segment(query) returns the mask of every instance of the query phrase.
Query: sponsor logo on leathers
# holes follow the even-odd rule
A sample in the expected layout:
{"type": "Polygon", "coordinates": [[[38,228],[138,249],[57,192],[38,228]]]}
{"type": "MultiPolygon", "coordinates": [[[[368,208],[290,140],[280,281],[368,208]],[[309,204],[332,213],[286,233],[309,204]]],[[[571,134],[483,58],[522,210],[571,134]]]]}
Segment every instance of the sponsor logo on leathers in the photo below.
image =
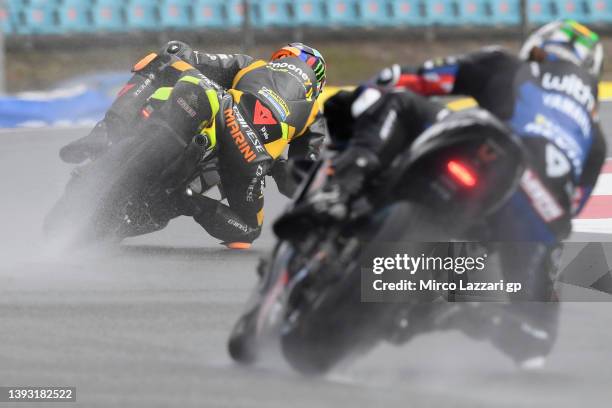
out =
{"type": "Polygon", "coordinates": [[[242,224],[235,220],[230,218],[227,222],[230,225],[246,233],[248,233],[248,226],[242,224]]]}
{"type": "Polygon", "coordinates": [[[544,185],[534,171],[527,169],[523,174],[520,181],[520,185],[522,189],[529,198],[535,209],[540,216],[545,222],[549,223],[558,219],[566,213],[554,197],[544,185]]]}
{"type": "Polygon", "coordinates": [[[278,124],[271,111],[267,108],[258,100],[255,103],[253,121],[254,125],[274,125],[278,124]]]}
{"type": "Polygon", "coordinates": [[[251,162],[256,159],[256,153],[253,151],[240,126],[236,120],[235,113],[232,108],[229,108],[224,111],[224,115],[226,123],[227,128],[234,141],[236,146],[243,155],[244,160],[250,163],[251,162]]]}
{"type": "Polygon", "coordinates": [[[313,90],[313,86],[312,82],[306,72],[301,68],[293,64],[286,62],[272,62],[267,65],[269,69],[280,72],[284,72],[289,74],[299,80],[307,94],[307,95],[311,95],[313,90]]]}
{"type": "Polygon", "coordinates": [[[282,121],[285,121],[290,114],[290,110],[287,104],[283,98],[275,92],[271,90],[266,87],[262,87],[257,93],[261,95],[267,99],[272,105],[279,115],[282,121]]]}
{"type": "Polygon", "coordinates": [[[248,125],[242,116],[238,111],[236,107],[228,108],[224,111],[224,116],[227,127],[238,149],[242,154],[245,161],[249,163],[253,162],[257,158],[257,154],[263,152],[265,150],[256,134],[248,125]]]}
{"type": "Polygon", "coordinates": [[[545,89],[559,92],[567,94],[585,107],[590,112],[595,108],[596,102],[592,88],[584,83],[581,78],[574,74],[562,76],[554,75],[548,72],[543,75],[542,81],[542,85],[545,89]]]}
{"type": "Polygon", "coordinates": [[[150,74],[148,78],[139,86],[133,94],[135,96],[139,96],[144,90],[150,86],[155,78],[155,74],[150,74]]]}
{"type": "Polygon", "coordinates": [[[181,97],[177,98],[177,103],[190,117],[194,118],[197,114],[195,110],[181,97]]]}
{"type": "Polygon", "coordinates": [[[544,106],[555,110],[571,119],[580,129],[584,138],[589,138],[592,130],[591,118],[579,104],[573,99],[557,93],[545,93],[542,99],[544,106]]]}
{"type": "Polygon", "coordinates": [[[262,144],[258,136],[248,123],[244,118],[241,113],[235,105],[234,107],[234,114],[237,121],[253,146],[258,153],[262,153],[265,152],[265,148],[262,144]]]}

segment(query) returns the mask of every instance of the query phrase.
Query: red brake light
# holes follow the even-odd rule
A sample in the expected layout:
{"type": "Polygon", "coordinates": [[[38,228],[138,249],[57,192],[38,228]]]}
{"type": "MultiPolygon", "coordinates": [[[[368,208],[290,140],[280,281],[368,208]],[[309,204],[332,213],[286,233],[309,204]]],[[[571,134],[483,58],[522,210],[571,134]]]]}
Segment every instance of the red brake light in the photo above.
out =
{"type": "Polygon", "coordinates": [[[467,187],[474,187],[477,182],[477,178],[470,169],[461,163],[453,160],[452,160],[447,163],[447,168],[451,176],[456,180],[462,184],[467,187]]]}

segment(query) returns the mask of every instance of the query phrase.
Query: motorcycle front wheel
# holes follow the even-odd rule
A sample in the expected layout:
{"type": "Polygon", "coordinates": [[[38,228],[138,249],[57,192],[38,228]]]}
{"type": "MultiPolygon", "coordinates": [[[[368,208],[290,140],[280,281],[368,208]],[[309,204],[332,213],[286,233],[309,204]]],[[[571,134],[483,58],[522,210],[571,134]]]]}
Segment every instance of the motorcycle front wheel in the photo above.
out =
{"type": "Polygon", "coordinates": [[[137,197],[143,188],[149,188],[170,160],[181,154],[182,148],[173,140],[159,136],[154,139],[145,139],[141,137],[133,137],[122,141],[99,159],[80,168],[67,185],[63,195],[47,215],[42,229],[49,240],[63,240],[67,246],[79,246],[104,241],[119,241],[126,237],[126,221],[124,211],[131,198],[137,197]]]}

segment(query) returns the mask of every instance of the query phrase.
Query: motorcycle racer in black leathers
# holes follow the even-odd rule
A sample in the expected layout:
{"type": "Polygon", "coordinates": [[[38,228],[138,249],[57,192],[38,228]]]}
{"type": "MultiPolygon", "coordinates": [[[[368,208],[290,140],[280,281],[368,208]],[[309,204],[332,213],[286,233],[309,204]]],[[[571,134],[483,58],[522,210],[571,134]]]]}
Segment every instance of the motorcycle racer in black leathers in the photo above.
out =
{"type": "Polygon", "coordinates": [[[176,133],[178,140],[189,134],[195,140],[186,149],[192,153],[193,163],[180,163],[177,167],[196,166],[200,156],[210,149],[218,149],[222,190],[230,206],[200,195],[185,198],[177,205],[179,214],[193,216],[208,232],[230,248],[245,249],[260,235],[263,220],[263,187],[266,174],[273,175],[282,194],[293,194],[294,182],[287,176],[281,155],[289,144],[289,158],[315,159],[326,133],[324,118],[319,112],[317,100],[325,84],[325,61],[319,52],[301,43],[293,43],[277,51],[268,62],[243,55],[207,54],[194,51],[184,43],[173,41],[163,48],[161,54],[150,54],[133,67],[134,75],[121,91],[105,117],[89,135],[62,148],[60,155],[64,161],[75,163],[99,157],[114,143],[132,134],[133,129],[143,126],[149,130],[176,133]],[[153,123],[161,130],[154,130],[153,123]]]}
{"type": "Polygon", "coordinates": [[[345,149],[335,160],[335,176],[328,182],[327,190],[335,192],[324,207],[333,208],[357,195],[365,180],[373,177],[397,155],[404,151],[428,127],[449,113],[441,106],[425,97],[441,95],[465,95],[473,97],[481,107],[491,112],[521,138],[528,156],[528,167],[520,181],[520,187],[510,200],[487,221],[486,242],[499,242],[488,249],[499,252],[503,275],[507,281],[522,282],[525,291],[506,305],[463,305],[461,318],[456,320],[469,335],[481,338],[480,331],[523,368],[539,368],[554,345],[557,333],[559,307],[553,285],[559,260],[559,243],[571,233],[571,219],[581,211],[592,192],[605,158],[606,148],[598,117],[598,83],[602,67],[603,51],[597,35],[577,22],[568,20],[550,23],[534,33],[525,44],[519,58],[497,48],[489,48],[472,54],[429,61],[417,68],[396,65],[384,70],[372,81],[361,87],[353,94],[340,94],[326,103],[325,111],[332,136],[351,134],[345,149]]]}
{"type": "MultiPolygon", "coordinates": [[[[255,61],[253,57],[241,54],[210,54],[193,50],[188,44],[178,41],[170,41],[157,53],[151,53],[138,62],[132,69],[134,75],[119,92],[117,97],[103,119],[96,126],[89,135],[67,145],[60,151],[60,157],[67,163],[79,164],[88,158],[94,159],[106,151],[109,145],[126,136],[143,117],[142,111],[153,95],[161,89],[166,90],[177,82],[182,72],[168,62],[172,56],[177,57],[190,64],[220,86],[226,89],[231,88],[236,75],[255,61]]],[[[288,158],[306,158],[315,159],[318,155],[327,131],[323,115],[319,113],[304,135],[292,141],[288,153],[288,158]]],[[[280,160],[274,167],[274,176],[282,174],[279,170],[284,163],[280,160]]],[[[292,188],[280,190],[286,195],[292,195],[292,188]]]]}

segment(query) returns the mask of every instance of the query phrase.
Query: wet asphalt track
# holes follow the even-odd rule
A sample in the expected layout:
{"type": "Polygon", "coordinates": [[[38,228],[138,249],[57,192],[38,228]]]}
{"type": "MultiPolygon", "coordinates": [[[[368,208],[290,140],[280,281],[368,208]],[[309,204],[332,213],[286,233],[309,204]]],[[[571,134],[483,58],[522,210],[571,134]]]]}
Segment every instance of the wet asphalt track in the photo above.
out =
{"type": "MultiPolygon", "coordinates": [[[[242,369],[231,362],[225,348],[226,337],[255,280],[254,266],[260,253],[270,248],[274,239],[267,230],[251,252],[231,252],[223,249],[188,219],[179,219],[163,232],[130,241],[118,248],[78,254],[60,254],[42,240],[40,227],[44,214],[61,193],[71,167],[61,164],[55,153],[62,144],[83,134],[84,130],[43,130],[0,133],[0,385],[76,386],[78,403],[66,406],[93,407],[309,407],[470,407],[609,407],[612,400],[612,304],[565,304],[560,341],[544,373],[522,374],[488,344],[472,342],[457,334],[427,335],[402,348],[383,346],[363,359],[323,380],[304,380],[280,364],[251,369],[242,369]]],[[[284,202],[271,188],[266,196],[268,221],[283,208],[284,202]]]]}

